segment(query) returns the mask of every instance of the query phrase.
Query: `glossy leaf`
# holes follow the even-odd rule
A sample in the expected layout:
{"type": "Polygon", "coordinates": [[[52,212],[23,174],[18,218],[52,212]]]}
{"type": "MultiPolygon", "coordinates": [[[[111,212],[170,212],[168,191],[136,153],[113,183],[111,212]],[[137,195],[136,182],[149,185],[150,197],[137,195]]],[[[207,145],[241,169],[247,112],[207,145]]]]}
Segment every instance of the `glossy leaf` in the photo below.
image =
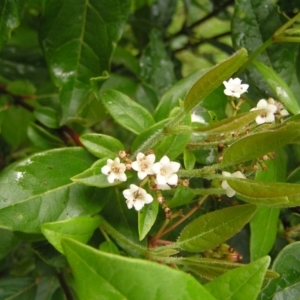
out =
{"type": "Polygon", "coordinates": [[[222,84],[224,80],[226,80],[243,65],[247,58],[247,49],[241,49],[236,53],[232,56],[218,65],[207,72],[194,84],[188,93],[184,101],[184,109],[186,113],[190,111],[198,104],[208,95],[222,84]]]}
{"type": "Polygon", "coordinates": [[[64,253],[61,245],[61,240],[64,238],[70,238],[79,242],[86,243],[91,237],[94,231],[99,225],[101,221],[101,217],[95,216],[97,217],[81,217],[73,218],[61,221],[49,223],[44,223],[41,228],[42,232],[47,239],[59,252],[64,253]]]}
{"type": "Polygon", "coordinates": [[[2,0],[0,4],[0,51],[4,45],[11,36],[11,32],[17,27],[18,27],[20,23],[20,19],[22,11],[22,7],[23,7],[25,1],[23,0],[2,0]]]}
{"type": "Polygon", "coordinates": [[[205,285],[205,288],[217,299],[223,300],[227,299],[238,300],[242,299],[246,294],[248,299],[255,299],[259,293],[264,280],[265,274],[270,263],[270,257],[266,256],[255,261],[247,265],[234,270],[232,270],[205,285]]]}
{"type": "Polygon", "coordinates": [[[27,136],[27,129],[31,121],[33,121],[33,117],[31,113],[21,107],[12,106],[7,110],[3,112],[3,118],[1,128],[2,126],[2,130],[1,134],[8,144],[16,147],[26,140],[27,136]],[[21,122],[22,126],[18,126],[21,122]]]}
{"type": "Polygon", "coordinates": [[[157,30],[152,30],[149,35],[150,39],[148,46],[145,49],[140,60],[140,74],[143,80],[151,86],[152,86],[159,96],[175,82],[174,66],[166,50],[165,45],[162,38],[161,32],[157,30]]]}
{"type": "Polygon", "coordinates": [[[299,280],[300,276],[300,254],[299,250],[300,246],[300,242],[295,242],[285,247],[278,255],[275,259],[271,269],[277,272],[281,275],[280,277],[272,280],[269,283],[262,291],[257,299],[266,300],[272,299],[281,300],[287,299],[292,300],[298,299],[300,282],[299,280]]]}
{"type": "Polygon", "coordinates": [[[266,154],[284,146],[285,145],[295,139],[300,135],[300,130],[298,124],[291,122],[284,126],[267,132],[255,133],[244,137],[240,139],[231,145],[224,153],[222,162],[224,165],[229,164],[235,164],[247,161],[252,159],[261,157],[266,154]]]}
{"type": "Polygon", "coordinates": [[[34,123],[32,123],[28,126],[27,131],[27,133],[28,137],[35,146],[43,150],[47,150],[47,149],[63,147],[64,145],[63,141],[57,136],[51,133],[47,130],[40,126],[34,123]]]}
{"type": "MultiPolygon", "coordinates": [[[[121,237],[114,240],[117,245],[124,251],[125,251],[134,257],[138,256],[137,255],[136,251],[127,245],[132,243],[141,245],[146,247],[147,241],[146,239],[140,241],[138,231],[138,220],[137,213],[135,209],[128,209],[126,204],[126,200],[123,195],[121,190],[117,189],[109,189],[110,192],[107,196],[107,201],[105,206],[101,212],[101,215],[109,221],[110,228],[117,231],[117,232],[121,237]]],[[[107,227],[100,224],[100,225],[109,235],[114,236],[111,231],[107,230],[107,227]]]]}
{"type": "MultiPolygon", "coordinates": [[[[279,208],[260,206],[258,206],[257,211],[251,220],[250,223],[251,234],[250,239],[250,251],[251,261],[255,260],[268,254],[274,245],[275,243],[277,232],[278,221],[280,210],[279,208]],[[265,228],[265,230],[261,230],[261,228],[265,228]]],[[[268,170],[258,170],[256,173],[255,179],[259,181],[278,182],[284,182],[286,175],[286,170],[287,156],[284,150],[282,149],[276,152],[275,158],[269,160],[265,162],[268,170]]]]}
{"type": "MultiPolygon", "coordinates": [[[[271,39],[274,34],[288,19],[278,8],[278,4],[270,0],[251,0],[247,1],[241,0],[236,0],[234,14],[232,20],[232,39],[235,50],[243,47],[247,49],[250,56],[266,42],[271,39]]],[[[272,43],[256,58],[261,62],[270,67],[283,79],[296,95],[299,93],[299,83],[296,78],[297,66],[295,63],[295,57],[298,52],[298,47],[297,43],[272,43]]],[[[249,75],[255,84],[267,97],[271,96],[268,87],[264,82],[261,75],[255,69],[250,67],[249,75]]]]}
{"type": "Polygon", "coordinates": [[[100,158],[106,157],[114,159],[118,156],[119,151],[124,150],[124,147],[120,141],[113,137],[108,135],[92,133],[81,135],[80,140],[82,143],[87,149],[90,152],[94,155],[100,158]]]}
{"type": "Polygon", "coordinates": [[[154,198],[154,201],[149,204],[145,205],[143,209],[138,212],[138,222],[139,240],[143,240],[147,234],[148,234],[156,220],[159,208],[159,203],[154,198]]]}
{"type": "Polygon", "coordinates": [[[106,108],[115,121],[117,123],[136,134],[138,134],[142,132],[146,129],[154,124],[153,118],[149,112],[141,106],[132,100],[126,95],[115,90],[109,90],[102,93],[101,97],[104,104],[106,108]]]}
{"type": "Polygon", "coordinates": [[[80,173],[91,165],[94,159],[83,149],[75,147],[73,148],[64,148],[37,153],[3,171],[0,176],[0,187],[1,191],[0,200],[0,225],[4,226],[13,230],[30,233],[40,233],[40,227],[43,223],[56,221],[79,216],[88,216],[97,213],[101,208],[103,204],[99,200],[99,190],[74,183],[69,179],[76,174],[80,173]]]}
{"type": "Polygon", "coordinates": [[[248,222],[256,211],[256,205],[247,204],[223,209],[205,214],[188,224],[181,233],[176,243],[176,246],[189,251],[198,252],[206,250],[214,247],[225,241],[241,230],[244,225],[248,222]]]}
{"type": "Polygon", "coordinates": [[[196,128],[192,128],[194,132],[201,132],[209,134],[219,134],[231,132],[238,130],[244,127],[254,120],[262,111],[258,110],[256,111],[248,112],[239,114],[236,116],[230,117],[222,120],[218,122],[213,123],[209,125],[196,128]]]}
{"type": "Polygon", "coordinates": [[[14,235],[12,231],[4,228],[0,228],[0,259],[4,258],[7,254],[15,248],[20,242],[20,240],[14,235]]]}
{"type": "Polygon", "coordinates": [[[260,203],[264,205],[278,207],[287,207],[298,206],[300,203],[300,184],[283,183],[275,182],[268,182],[251,180],[237,179],[227,179],[228,184],[239,194],[238,197],[243,200],[251,203],[255,201],[254,203],[258,204],[260,203]]]}
{"type": "Polygon", "coordinates": [[[300,112],[300,108],[298,103],[293,93],[289,87],[285,82],[277,73],[267,66],[257,61],[256,63],[255,61],[255,66],[263,76],[266,81],[273,92],[276,96],[276,100],[278,100],[283,103],[286,108],[291,112],[294,114],[298,114],[300,112]]]}
{"type": "Polygon", "coordinates": [[[199,78],[201,76],[207,71],[201,69],[178,81],[163,94],[154,114],[155,120],[160,121],[165,118],[169,117],[170,113],[173,109],[179,105],[179,99],[184,99],[191,88],[195,84],[199,78]]]}
{"type": "Polygon", "coordinates": [[[102,188],[117,185],[121,183],[120,181],[117,181],[113,183],[109,183],[107,179],[107,175],[103,174],[102,175],[101,169],[103,166],[107,164],[107,158],[105,158],[97,161],[89,168],[84,171],[84,172],[80,173],[70,179],[74,182],[82,184],[89,186],[94,186],[100,188],[102,188]]]}
{"type": "Polygon", "coordinates": [[[38,107],[34,112],[34,114],[37,120],[41,122],[44,125],[50,128],[57,129],[55,128],[59,128],[59,118],[58,114],[56,110],[50,107],[38,107]]]}
{"type": "Polygon", "coordinates": [[[60,99],[62,110],[62,115],[61,124],[65,124],[69,118],[75,116],[79,107],[83,101],[85,101],[91,91],[90,78],[101,76],[103,72],[109,70],[109,64],[116,44],[120,37],[129,12],[130,1],[126,0],[113,0],[108,2],[101,0],[94,0],[87,2],[83,0],[69,0],[62,2],[57,0],[55,1],[47,1],[40,31],[40,37],[44,52],[52,74],[55,83],[60,89],[60,99]]]}
{"type": "Polygon", "coordinates": [[[114,255],[99,251],[71,240],[63,240],[63,247],[75,279],[76,289],[79,298],[84,299],[97,299],[101,298],[114,299],[136,299],[147,298],[148,300],[173,299],[195,299],[200,297],[209,300],[214,298],[192,277],[180,271],[155,263],[143,260],[135,259],[114,255]]]}

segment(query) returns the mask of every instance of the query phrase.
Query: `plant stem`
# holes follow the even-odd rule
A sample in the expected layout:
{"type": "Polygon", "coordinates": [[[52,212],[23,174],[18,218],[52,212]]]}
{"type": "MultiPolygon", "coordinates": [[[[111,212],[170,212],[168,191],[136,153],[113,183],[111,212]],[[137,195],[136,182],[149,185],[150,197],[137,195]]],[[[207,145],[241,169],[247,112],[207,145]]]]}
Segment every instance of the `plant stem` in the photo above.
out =
{"type": "Polygon", "coordinates": [[[168,224],[169,224],[170,220],[171,219],[166,219],[163,224],[159,230],[155,235],[155,236],[152,237],[151,240],[155,240],[160,239],[158,238],[162,235],[161,234],[165,229],[168,224]]]}
{"type": "Polygon", "coordinates": [[[160,238],[171,231],[183,222],[188,218],[194,213],[198,210],[200,209],[202,203],[206,200],[209,195],[206,195],[202,197],[198,202],[187,214],[183,215],[181,219],[180,219],[169,227],[162,232],[161,232],[159,236],[157,233],[157,239],[160,238]]]}
{"type": "Polygon", "coordinates": [[[65,280],[65,279],[62,273],[58,271],[57,276],[61,287],[64,293],[67,300],[73,300],[73,296],[69,287],[65,280]]]}
{"type": "Polygon", "coordinates": [[[179,170],[178,172],[178,176],[181,177],[199,177],[211,179],[209,178],[215,178],[215,171],[221,167],[223,167],[223,165],[219,164],[215,164],[213,165],[204,167],[200,169],[186,170],[179,170]]]}
{"type": "Polygon", "coordinates": [[[173,128],[180,123],[183,119],[185,115],[185,113],[183,109],[181,109],[178,114],[171,119],[165,126],[157,131],[148,139],[135,151],[131,157],[131,159],[134,159],[139,152],[145,153],[148,149],[149,150],[165,137],[171,133],[173,128]]]}

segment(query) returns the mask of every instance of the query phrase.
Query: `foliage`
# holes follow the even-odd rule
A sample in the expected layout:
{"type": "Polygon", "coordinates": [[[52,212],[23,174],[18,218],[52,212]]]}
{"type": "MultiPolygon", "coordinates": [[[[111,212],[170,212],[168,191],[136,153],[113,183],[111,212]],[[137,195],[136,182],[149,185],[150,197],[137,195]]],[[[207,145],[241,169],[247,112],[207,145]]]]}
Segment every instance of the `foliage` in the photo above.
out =
{"type": "Polygon", "coordinates": [[[247,299],[298,299],[299,281],[300,131],[299,13],[298,2],[293,0],[287,8],[285,1],[257,0],[242,1],[124,0],[39,0],[2,0],[0,4],[0,219],[1,299],[241,299],[245,294],[247,299]]]}

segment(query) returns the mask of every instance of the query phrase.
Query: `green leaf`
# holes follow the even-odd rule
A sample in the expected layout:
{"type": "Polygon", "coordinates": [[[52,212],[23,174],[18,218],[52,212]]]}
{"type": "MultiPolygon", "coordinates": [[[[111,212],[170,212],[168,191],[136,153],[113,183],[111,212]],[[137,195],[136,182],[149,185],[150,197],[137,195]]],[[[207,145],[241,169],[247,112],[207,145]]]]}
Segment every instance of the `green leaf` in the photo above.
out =
{"type": "MultiPolygon", "coordinates": [[[[291,87],[294,94],[298,95],[300,91],[299,83],[296,78],[296,73],[298,68],[295,62],[295,58],[298,52],[298,43],[271,43],[273,34],[284,24],[289,20],[285,14],[280,12],[278,8],[278,4],[271,0],[266,0],[262,1],[252,0],[247,1],[241,0],[236,0],[234,14],[232,20],[232,38],[235,49],[245,48],[249,51],[249,56],[259,49],[265,42],[271,44],[256,58],[261,62],[270,67],[285,81],[287,85],[291,87]]],[[[264,93],[266,97],[270,96],[269,90],[262,77],[254,68],[250,67],[249,75],[255,86],[259,88],[264,93]]]]}
{"type": "Polygon", "coordinates": [[[139,240],[143,240],[147,234],[148,234],[156,220],[159,208],[159,204],[158,201],[153,200],[150,204],[145,205],[143,209],[138,212],[138,220],[139,240]]]}
{"type": "Polygon", "coordinates": [[[50,128],[56,129],[59,128],[59,118],[58,114],[56,110],[50,107],[39,107],[34,111],[34,115],[36,119],[44,125],[50,128]]]}
{"type": "Polygon", "coordinates": [[[175,81],[174,66],[167,52],[166,53],[166,48],[162,38],[161,32],[157,29],[153,29],[149,35],[150,40],[148,45],[145,49],[140,60],[140,74],[143,80],[149,84],[157,93],[159,98],[163,92],[171,86],[175,81]]]}
{"type": "Polygon", "coordinates": [[[106,135],[102,134],[90,133],[89,134],[85,134],[80,137],[80,140],[82,143],[87,149],[90,152],[94,155],[100,158],[106,157],[114,159],[118,156],[119,151],[124,150],[124,147],[120,141],[115,138],[111,136],[106,135]]]}
{"type": "MultiPolygon", "coordinates": [[[[272,248],[275,242],[277,232],[278,220],[280,209],[272,207],[258,206],[257,211],[253,217],[250,222],[251,235],[250,236],[250,251],[251,261],[255,260],[268,254],[272,248]],[[261,228],[265,228],[265,230],[261,230],[261,228]]],[[[277,182],[277,181],[281,182],[285,181],[286,173],[287,156],[285,152],[281,149],[276,152],[275,158],[269,160],[265,162],[268,170],[258,170],[256,173],[255,179],[259,181],[277,182]]]]}
{"type": "Polygon", "coordinates": [[[128,253],[135,257],[140,253],[144,253],[143,250],[141,252],[137,252],[131,245],[132,244],[140,246],[147,252],[147,242],[144,238],[143,242],[139,240],[138,227],[138,223],[137,212],[133,209],[128,209],[126,204],[126,200],[123,195],[121,189],[109,189],[111,193],[105,206],[101,212],[101,216],[109,220],[109,223],[103,221],[100,225],[108,234],[114,238],[114,241],[117,245],[128,253]]]}
{"type": "Polygon", "coordinates": [[[262,110],[256,110],[258,111],[253,111],[239,114],[235,116],[224,119],[218,122],[213,123],[209,125],[200,127],[198,128],[193,128],[194,133],[195,132],[201,132],[209,134],[220,134],[225,133],[232,132],[244,127],[250,123],[250,122],[254,121],[257,116],[262,113],[262,110]]]}
{"type": "Polygon", "coordinates": [[[84,171],[84,172],[80,173],[70,179],[76,183],[80,183],[89,186],[94,186],[100,188],[108,187],[120,184],[123,182],[117,181],[113,183],[109,183],[107,180],[107,175],[102,174],[101,169],[103,166],[107,164],[107,158],[105,158],[97,161],[89,168],[84,171]]]}
{"type": "Polygon", "coordinates": [[[13,233],[13,232],[4,228],[0,228],[0,259],[4,258],[7,254],[15,248],[20,242],[20,241],[13,233]]]}
{"type": "Polygon", "coordinates": [[[272,69],[261,63],[257,61],[254,64],[255,66],[259,71],[267,82],[273,93],[276,95],[276,99],[283,103],[288,110],[294,114],[298,114],[300,112],[300,108],[298,103],[293,93],[289,87],[283,79],[281,79],[279,75],[272,69]]]}
{"type": "Polygon", "coordinates": [[[205,214],[188,224],[181,233],[178,240],[174,245],[188,251],[199,252],[215,247],[228,239],[241,230],[244,225],[251,219],[256,210],[256,205],[249,204],[231,207],[205,214]]]}
{"type": "Polygon", "coordinates": [[[28,126],[27,131],[27,133],[28,137],[35,146],[43,150],[51,149],[56,147],[56,148],[64,146],[64,145],[63,141],[53,134],[46,130],[42,127],[34,123],[32,123],[28,126]]]}
{"type": "Polygon", "coordinates": [[[136,300],[145,299],[149,300],[178,299],[194,299],[201,298],[209,300],[214,298],[192,277],[180,271],[155,263],[143,260],[128,258],[98,251],[92,248],[71,240],[62,240],[63,247],[75,279],[76,290],[80,299],[97,299],[101,298],[114,299],[127,299],[136,300]]]}
{"type": "Polygon", "coordinates": [[[102,194],[98,189],[76,184],[69,179],[87,168],[93,163],[94,158],[83,149],[75,147],[73,148],[64,148],[37,153],[3,171],[0,176],[0,187],[1,191],[0,200],[0,225],[13,230],[29,233],[40,233],[40,226],[44,223],[57,221],[79,216],[90,216],[100,211],[103,206],[100,195],[102,194]]]}
{"type": "Polygon", "coordinates": [[[183,153],[184,165],[187,170],[190,170],[194,168],[196,161],[196,159],[194,153],[186,149],[185,149],[183,153]]]}
{"type": "Polygon", "coordinates": [[[132,146],[131,148],[133,153],[137,151],[146,141],[156,134],[157,134],[162,131],[164,127],[170,120],[171,119],[165,119],[155,124],[144,131],[136,137],[132,144],[132,146]]]}
{"type": "Polygon", "coordinates": [[[59,252],[64,253],[61,245],[61,240],[64,238],[70,238],[79,242],[86,243],[91,237],[95,229],[100,225],[101,219],[98,215],[95,217],[78,217],[56,222],[48,223],[44,223],[41,228],[42,232],[47,239],[59,252]]]}
{"type": "Polygon", "coordinates": [[[184,101],[184,110],[187,114],[189,112],[199,103],[207,96],[222,84],[224,80],[226,80],[243,65],[247,58],[247,49],[240,49],[239,51],[229,58],[207,72],[195,83],[188,93],[184,101]]]}
{"type": "Polygon", "coordinates": [[[114,53],[113,60],[115,64],[121,64],[123,65],[134,74],[137,76],[139,76],[139,63],[136,57],[134,57],[132,53],[128,51],[124,48],[119,46],[117,46],[114,53]]]}
{"type": "Polygon", "coordinates": [[[31,243],[31,247],[35,254],[43,261],[48,265],[53,267],[56,268],[66,268],[67,266],[67,262],[65,256],[59,252],[46,240],[42,241],[31,243]]]}
{"type": "Polygon", "coordinates": [[[224,153],[222,162],[224,165],[229,164],[236,164],[247,161],[252,159],[261,157],[266,154],[284,146],[285,145],[295,139],[300,135],[300,130],[298,124],[293,122],[290,122],[276,129],[265,132],[255,133],[244,137],[240,139],[231,145],[224,153]]]}
{"type": "Polygon", "coordinates": [[[43,48],[54,82],[60,89],[60,99],[62,110],[62,115],[61,124],[65,124],[69,118],[75,116],[79,107],[82,103],[88,97],[92,90],[90,78],[94,78],[102,75],[104,71],[108,71],[111,58],[116,45],[121,36],[124,24],[128,16],[130,5],[130,0],[113,0],[108,2],[103,0],[67,0],[63,2],[59,0],[46,2],[40,32],[40,37],[43,48]]]}
{"type": "MultiPolygon", "coordinates": [[[[181,265],[181,264],[186,266],[193,271],[202,278],[210,281],[215,279],[229,271],[245,266],[243,264],[225,260],[199,257],[184,257],[182,258],[177,258],[171,261],[174,263],[181,265]]],[[[265,275],[265,279],[270,279],[277,278],[280,276],[277,273],[269,270],[268,269],[265,275]]]]}
{"type": "Polygon", "coordinates": [[[289,207],[298,206],[300,203],[300,184],[283,183],[275,182],[266,182],[253,180],[235,179],[226,179],[228,183],[238,194],[238,198],[248,202],[258,204],[260,203],[264,205],[278,207],[289,207]]]}
{"type": "Polygon", "coordinates": [[[21,143],[27,138],[27,129],[31,121],[33,121],[33,117],[31,113],[19,106],[11,106],[9,109],[3,112],[2,130],[1,134],[8,144],[16,147],[21,143]],[[22,126],[19,125],[22,124],[22,126]]]}
{"type": "Polygon", "coordinates": [[[154,116],[156,121],[161,121],[166,118],[169,117],[170,113],[173,109],[179,105],[179,99],[184,99],[193,85],[196,83],[200,76],[201,76],[208,70],[203,70],[201,69],[176,82],[175,84],[164,93],[156,109],[154,116]]]}
{"type": "Polygon", "coordinates": [[[180,206],[190,203],[191,201],[195,196],[193,190],[188,187],[186,187],[182,185],[178,185],[175,191],[175,193],[172,199],[168,200],[167,201],[167,205],[171,208],[180,206]]]}
{"type": "Polygon", "coordinates": [[[280,209],[271,207],[258,206],[257,212],[253,217],[250,222],[251,233],[250,248],[251,261],[258,259],[269,253],[274,245],[276,238],[277,232],[278,220],[280,212],[280,209]],[[264,228],[264,230],[261,229],[264,228]]]}
{"type": "Polygon", "coordinates": [[[29,277],[21,277],[17,278],[11,277],[3,278],[0,280],[1,298],[4,299],[8,299],[23,300],[35,299],[36,291],[37,289],[37,285],[34,278],[27,276],[29,277]]]}
{"type": "Polygon", "coordinates": [[[184,151],[185,147],[190,140],[190,133],[178,133],[180,134],[175,134],[168,136],[166,136],[163,140],[153,147],[152,148],[156,155],[156,156],[161,158],[162,156],[167,155],[171,160],[176,158],[184,151]]]}
{"type": "Polygon", "coordinates": [[[11,32],[17,27],[19,26],[22,9],[24,4],[24,0],[2,0],[0,4],[0,51],[8,39],[9,40],[11,36],[11,32]]]}
{"type": "Polygon", "coordinates": [[[264,278],[265,274],[270,263],[270,257],[266,256],[257,260],[253,262],[248,265],[230,271],[205,285],[205,287],[216,299],[223,300],[223,299],[240,300],[247,295],[247,299],[256,299],[260,291],[264,278]]]}
{"type": "Polygon", "coordinates": [[[108,240],[100,244],[99,250],[105,252],[118,255],[120,254],[120,252],[118,248],[111,240],[108,240]]]}
{"type": "Polygon", "coordinates": [[[114,118],[115,122],[134,133],[138,134],[142,132],[146,129],[154,124],[153,118],[149,112],[141,106],[122,93],[114,90],[109,90],[102,93],[101,97],[104,104],[110,115],[114,118]]]}
{"type": "Polygon", "coordinates": [[[283,299],[295,300],[299,298],[300,276],[300,251],[299,253],[300,242],[295,242],[285,247],[278,255],[274,261],[271,269],[279,273],[281,277],[271,280],[269,283],[262,291],[257,299],[265,300],[274,299],[278,300],[283,299]]]}
{"type": "Polygon", "coordinates": [[[28,95],[31,96],[35,94],[36,93],[36,89],[34,85],[31,83],[27,81],[18,80],[9,83],[6,88],[6,92],[7,91],[13,95],[24,96],[28,95]]]}

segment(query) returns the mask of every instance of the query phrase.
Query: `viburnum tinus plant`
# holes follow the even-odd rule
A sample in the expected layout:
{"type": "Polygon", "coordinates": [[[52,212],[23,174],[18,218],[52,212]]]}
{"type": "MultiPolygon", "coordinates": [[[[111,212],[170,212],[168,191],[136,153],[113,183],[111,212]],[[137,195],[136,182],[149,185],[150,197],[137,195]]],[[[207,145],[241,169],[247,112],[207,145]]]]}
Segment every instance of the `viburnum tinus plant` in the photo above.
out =
{"type": "Polygon", "coordinates": [[[2,0],[0,4],[0,129],[0,221],[0,299],[157,299],[298,299],[300,271],[299,215],[300,197],[300,138],[299,5],[297,0],[291,2],[264,0],[234,1],[126,0],[39,0],[2,0]]]}

